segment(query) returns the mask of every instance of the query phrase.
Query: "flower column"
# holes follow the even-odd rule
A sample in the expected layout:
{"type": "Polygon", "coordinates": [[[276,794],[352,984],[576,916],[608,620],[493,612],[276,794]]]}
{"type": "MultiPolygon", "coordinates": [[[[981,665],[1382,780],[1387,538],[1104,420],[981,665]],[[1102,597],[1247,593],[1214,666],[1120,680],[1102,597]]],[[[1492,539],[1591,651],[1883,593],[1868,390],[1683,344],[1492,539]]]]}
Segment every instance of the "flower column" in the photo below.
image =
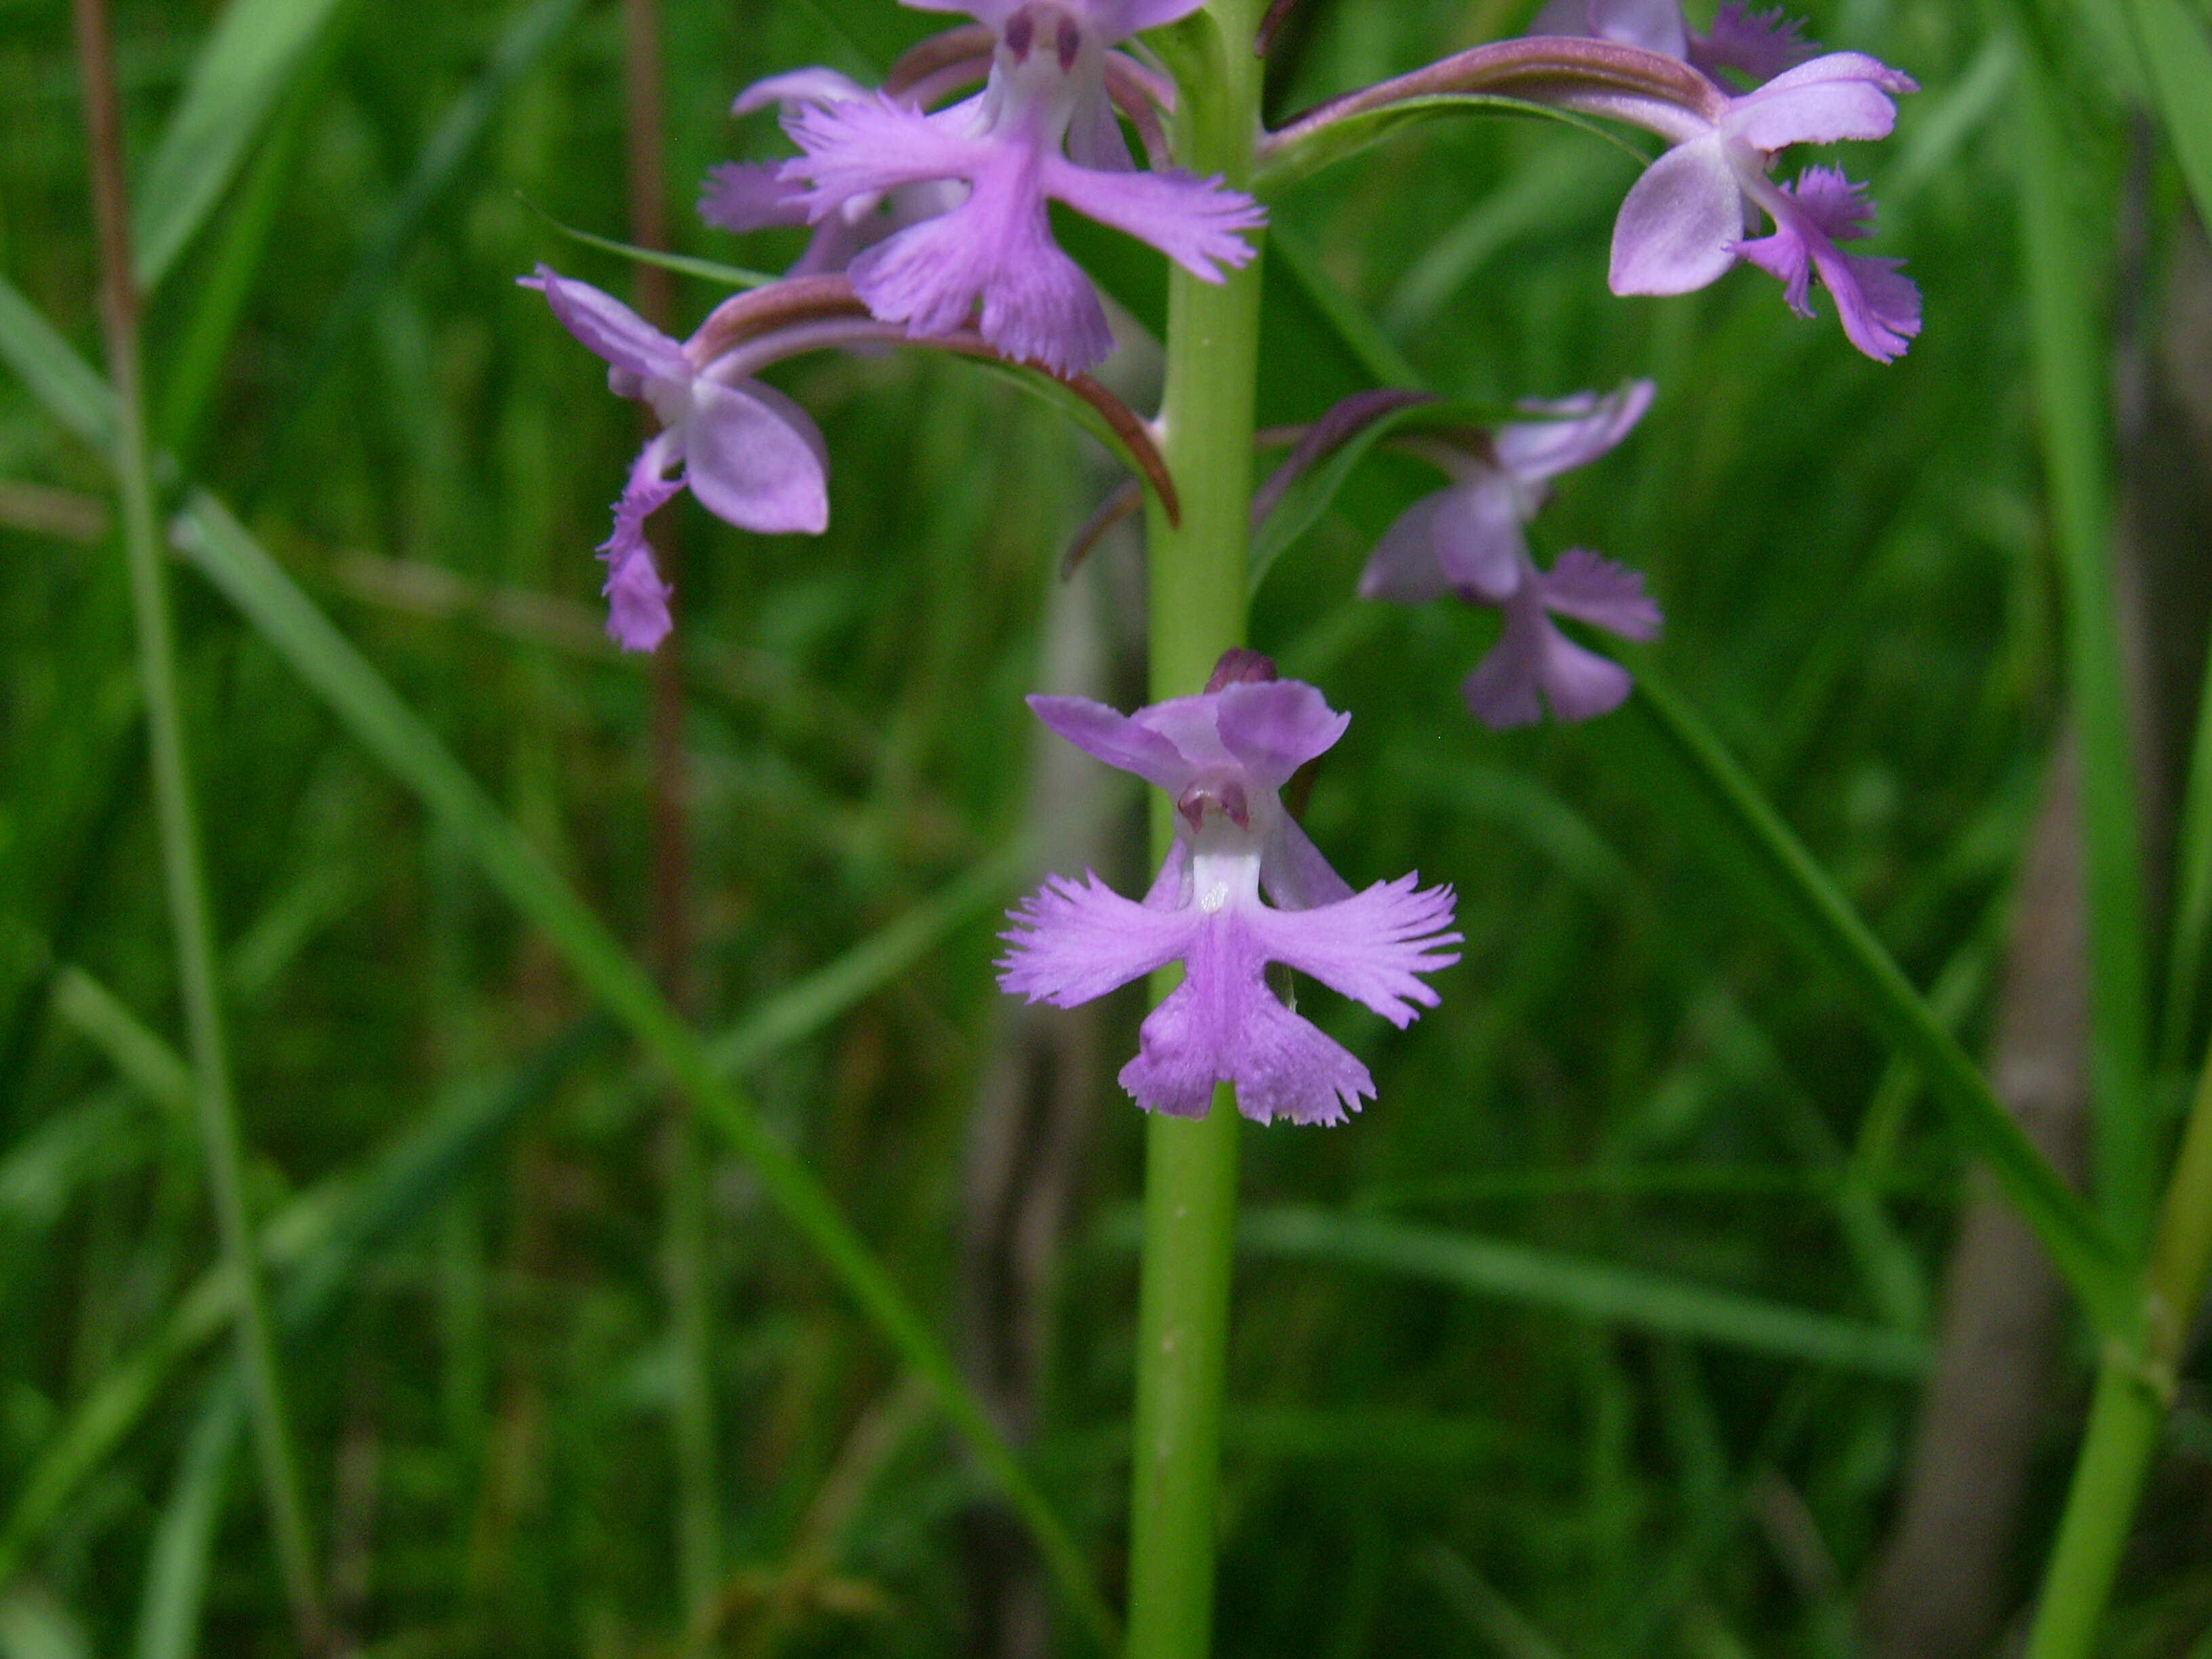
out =
{"type": "MultiPolygon", "coordinates": [[[[1240,1121],[1224,1085],[1206,1119],[1188,1121],[1156,1112],[1149,1116],[1134,1437],[1127,1651],[1133,1659],[1200,1659],[1209,1650],[1213,1593],[1217,1472],[1240,1121]]],[[[1150,688],[1153,702],[1200,692],[1222,652],[1243,644],[1248,589],[1247,549],[1261,276],[1257,258],[1217,286],[1171,268],[1164,404],[1164,455],[1181,495],[1182,525],[1170,526],[1154,496],[1149,508],[1150,688]]],[[[1248,185],[1258,129],[1262,63],[1252,48],[1259,17],[1256,0],[1213,0],[1164,35],[1179,84],[1175,141],[1178,164],[1201,177],[1218,173],[1235,189],[1248,185]]],[[[1154,855],[1164,858],[1173,841],[1173,802],[1155,800],[1154,855]]],[[[1155,1000],[1174,987],[1173,969],[1155,978],[1155,1000]]]]}

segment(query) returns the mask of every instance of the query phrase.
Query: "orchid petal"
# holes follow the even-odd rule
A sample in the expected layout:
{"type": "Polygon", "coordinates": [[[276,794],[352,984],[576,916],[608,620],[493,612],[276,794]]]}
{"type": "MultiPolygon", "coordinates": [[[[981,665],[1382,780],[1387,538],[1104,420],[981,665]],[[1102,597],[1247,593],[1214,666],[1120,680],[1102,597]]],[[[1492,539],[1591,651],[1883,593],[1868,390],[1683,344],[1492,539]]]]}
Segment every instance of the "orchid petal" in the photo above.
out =
{"type": "Polygon", "coordinates": [[[1374,548],[1358,580],[1358,593],[1361,599],[1421,605],[1448,592],[1436,545],[1437,525],[1449,492],[1439,490],[1417,500],[1400,514],[1374,548]]]}
{"type": "Polygon", "coordinates": [[[1263,890],[1275,906],[1285,910],[1306,910],[1336,903],[1352,896],[1353,890],[1337,872],[1294,818],[1284,812],[1278,818],[1262,854],[1261,879],[1263,890]]]}
{"type": "Polygon", "coordinates": [[[1305,910],[1255,909],[1239,919],[1256,937],[1267,958],[1282,962],[1374,1010],[1402,1030],[1417,1016],[1417,1006],[1434,1007],[1441,999],[1436,991],[1415,975],[1455,964],[1462,935],[1450,930],[1455,899],[1449,886],[1417,890],[1418,876],[1411,872],[1394,882],[1378,883],[1337,903],[1305,910]]]}
{"type": "Polygon", "coordinates": [[[1641,573],[1577,547],[1561,554],[1552,571],[1537,578],[1544,607],[1553,613],[1566,616],[1632,640],[1644,641],[1657,637],[1663,623],[1657,605],[1646,592],[1641,573]]]}
{"type": "Polygon", "coordinates": [[[701,220],[720,229],[742,234],[765,228],[805,224],[809,217],[805,189],[781,178],[780,163],[722,163],[709,168],[702,187],[697,209],[701,220]]]}
{"type": "Polygon", "coordinates": [[[1654,381],[1633,380],[1603,396],[1585,392],[1554,401],[1531,400],[1522,406],[1529,412],[1558,418],[1511,422],[1502,427],[1493,434],[1492,447],[1498,463],[1521,479],[1544,480],[1590,463],[1619,445],[1637,425],[1649,408],[1656,391],[1654,381]]]}
{"type": "Polygon", "coordinates": [[[1237,233],[1260,228],[1266,222],[1266,211],[1248,196],[1225,187],[1218,179],[1202,179],[1184,173],[1106,173],[1079,167],[1060,156],[1042,156],[1042,186],[1046,193],[1087,216],[1152,245],[1202,281],[1222,282],[1223,268],[1241,269],[1254,257],[1255,248],[1237,233]]]}
{"type": "Polygon", "coordinates": [[[1180,795],[1197,769],[1167,736],[1094,700],[1076,696],[1032,696],[1026,698],[1029,706],[1048,729],[1100,762],[1136,775],[1172,795],[1180,795]]]}
{"type": "Polygon", "coordinates": [[[806,413],[784,394],[755,380],[726,386],[703,378],[695,384],[692,412],[684,423],[687,484],[706,509],[726,522],[757,533],[820,532],[827,524],[826,451],[818,430],[806,413]]]}
{"type": "Polygon", "coordinates": [[[1217,726],[1223,746],[1244,769],[1252,783],[1263,789],[1279,789],[1298,767],[1333,747],[1350,724],[1350,714],[1333,712],[1318,690],[1302,681],[1279,680],[1264,683],[1233,684],[1217,694],[1217,726]]]}
{"type": "Polygon", "coordinates": [[[1741,191],[1716,134],[1686,143],[1667,152],[1646,169],[1625,199],[1615,223],[1608,284],[1616,295],[1673,295],[1692,291],[1717,279],[1735,264],[1733,246],[1744,228],[1741,191]]]}
{"type": "Polygon", "coordinates": [[[1862,53],[1836,52],[1807,62],[1733,101],[1723,125],[1729,136],[1760,151],[1774,152],[1794,143],[1826,143],[1848,139],[1878,139],[1889,136],[1896,120],[1893,94],[1916,89],[1911,78],[1862,53]]]}
{"type": "Polygon", "coordinates": [[[999,963],[1000,988],[1011,994],[1064,1007],[1078,1006],[1139,978],[1184,954],[1206,920],[1197,912],[1149,908],[1118,895],[1088,871],[1082,884],[1053,876],[1009,916],[1015,927],[1001,936],[1011,947],[999,963]]]}
{"type": "Polygon", "coordinates": [[[592,285],[562,276],[541,263],[534,277],[524,281],[543,292],[556,319],[580,343],[614,368],[646,380],[681,381],[690,377],[679,343],[653,328],[625,305],[592,285]]]}

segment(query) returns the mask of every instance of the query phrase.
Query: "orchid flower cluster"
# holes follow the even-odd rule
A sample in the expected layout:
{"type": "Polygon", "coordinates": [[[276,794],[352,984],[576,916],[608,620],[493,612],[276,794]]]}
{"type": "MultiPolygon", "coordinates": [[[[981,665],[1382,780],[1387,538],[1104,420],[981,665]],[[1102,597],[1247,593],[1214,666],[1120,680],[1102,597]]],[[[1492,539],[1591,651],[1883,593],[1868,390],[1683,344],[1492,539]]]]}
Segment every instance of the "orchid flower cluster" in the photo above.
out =
{"type": "MultiPolygon", "coordinates": [[[[904,0],[970,18],[917,46],[872,89],[824,68],[781,74],[743,91],[737,112],[775,107],[796,155],[714,168],[698,204],[707,223],[732,233],[811,226],[805,251],[782,279],[725,301],[688,340],[666,337],[608,295],[543,267],[528,279],[572,334],[607,363],[611,390],[650,406],[660,426],[633,464],[602,553],[612,637],[629,650],[653,650],[671,632],[670,597],[645,534],[646,520],[686,487],[710,514],[758,533],[821,532],[830,515],[825,445],[806,413],[759,377],[771,364],[810,350],[900,344],[991,357],[1061,383],[1102,415],[1173,520],[1176,483],[1161,459],[1160,433],[1088,375],[1115,347],[1106,310],[1085,271],[1053,239],[1052,203],[1145,242],[1199,281],[1218,284],[1254,259],[1267,215],[1254,194],[1174,165],[1177,83],[1144,35],[1185,20],[1202,0],[904,0]]],[[[1346,729],[1320,693],[1241,650],[1225,655],[1205,690],[1124,714],[1079,698],[1031,698],[1043,724],[1092,756],[1167,791],[1177,813],[1173,850],[1142,901],[1122,898],[1096,878],[1051,880],[1012,915],[1000,982],[1031,1001],[1076,1005],[1179,960],[1186,976],[1147,1018],[1121,1082],[1150,1111],[1199,1117],[1223,1081],[1249,1118],[1337,1123],[1375,1092],[1366,1067],[1287,1005],[1264,970],[1285,963],[1404,1025],[1438,997],[1419,976],[1455,963],[1451,892],[1404,878],[1353,891],[1285,809],[1282,787],[1346,729]]],[[[1789,307],[1811,317],[1814,281],[1827,290],[1848,342],[1878,363],[1899,357],[1920,329],[1919,295],[1893,259],[1844,251],[1869,233],[1873,210],[1863,187],[1825,164],[1778,179],[1777,162],[1792,146],[1886,137],[1909,77],[1858,52],[1817,53],[1796,23],[1726,0],[1706,31],[1691,28],[1677,0],[1549,0],[1528,35],[1480,46],[1324,103],[1256,140],[1253,183],[1263,192],[1358,147],[1394,110],[1431,112],[1461,94],[1618,122],[1656,136],[1664,148],[1625,197],[1613,228],[1608,282],[1617,295],[1681,295],[1747,263],[1779,280],[1789,307]]],[[[1601,715],[1630,694],[1628,671],[1567,635],[1562,619],[1633,641],[1655,637],[1662,618],[1639,574],[1578,547],[1540,565],[1526,534],[1554,478],[1620,445],[1653,403],[1648,380],[1524,404],[1506,422],[1408,428],[1392,441],[1442,471],[1444,487],[1410,505],[1374,548],[1359,596],[1414,605],[1448,596],[1500,613],[1498,640],[1462,686],[1472,713],[1492,728],[1601,715]]],[[[1254,503],[1256,519],[1328,451],[1409,402],[1406,393],[1369,392],[1317,417],[1254,503]]]]}

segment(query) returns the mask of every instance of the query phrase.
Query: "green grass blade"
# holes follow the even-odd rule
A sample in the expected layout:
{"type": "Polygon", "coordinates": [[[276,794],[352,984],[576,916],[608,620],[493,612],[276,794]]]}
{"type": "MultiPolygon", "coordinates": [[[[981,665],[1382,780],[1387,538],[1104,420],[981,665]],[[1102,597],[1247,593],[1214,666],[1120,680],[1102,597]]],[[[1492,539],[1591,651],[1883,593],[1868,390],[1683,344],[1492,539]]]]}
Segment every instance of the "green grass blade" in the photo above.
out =
{"type": "Polygon", "coordinates": [[[2197,720],[2176,842],[2177,890],[2162,1009],[2159,1059],[2163,1068],[2176,1072],[2188,1065],[2203,995],[2208,945],[2212,945],[2212,657],[2209,657],[2198,696],[2197,720]]]}
{"type": "Polygon", "coordinates": [[[643,969],[623,950],[428,729],[219,501],[202,490],[191,496],[175,528],[179,549],[240,611],[353,735],[428,805],[495,886],[557,949],[578,978],[696,1105],[701,1115],[752,1168],[764,1191],[820,1255],[870,1320],[924,1380],[1036,1539],[1048,1567],[1101,1645],[1115,1646],[1115,1621],[1091,1582],[1082,1557],[944,1347],[811,1172],[761,1122],[748,1101],[719,1073],[702,1041],[670,1006],[643,969]]]}
{"type": "Polygon", "coordinates": [[[2155,1197],[2159,1135],[2148,1085],[2149,983],[2136,771],[2123,672],[2112,565],[2106,391],[2110,367],[2097,299],[2100,253],[2081,218],[2087,206],[2077,148],[2037,44],[2022,40],[2015,82],[2016,160],[2025,282],[2051,519],[2064,594],[2068,708],[2081,741],[2081,825],[2088,916],[2096,1188],[2100,1206],[2124,1246],[2134,1252],[2147,1242],[2155,1197]]]}
{"type": "Polygon", "coordinates": [[[184,1126],[190,1127],[192,1109],[192,1076],[184,1059],[112,993],[79,968],[66,965],[57,973],[52,994],[53,1012],[101,1051],[119,1074],[184,1126]]]}
{"type": "Polygon", "coordinates": [[[188,1437],[169,1495],[156,1522],[142,1590],[133,1649],[135,1659],[191,1659],[197,1650],[210,1555],[243,1418],[243,1395],[234,1367],[221,1373],[209,1391],[188,1437]]]}
{"type": "Polygon", "coordinates": [[[1911,1334],[1805,1310],[1680,1279],[1510,1242],[1482,1238],[1371,1217],[1285,1206],[1248,1213],[1238,1227],[1239,1245],[1247,1253],[1369,1268],[1438,1283],[1474,1294],[1514,1301],[1669,1335],[1692,1338],[1789,1360],[1908,1379],[1923,1375],[1930,1357],[1925,1343],[1911,1334]]]}
{"type": "Polygon", "coordinates": [[[13,284],[0,277],[0,354],[55,420],[76,437],[105,454],[111,450],[116,435],[116,409],[111,389],[13,284]]]}
{"type": "Polygon", "coordinates": [[[1027,840],[1017,840],[828,964],[764,1001],[741,1019],[708,1042],[709,1060],[723,1076],[737,1077],[770,1055],[811,1035],[913,966],[957,928],[1005,897],[1034,852],[1027,840]]]}
{"type": "Polygon", "coordinates": [[[653,265],[678,274],[687,275],[735,291],[762,288],[779,279],[775,275],[702,258],[648,249],[577,228],[562,222],[518,192],[516,199],[561,235],[578,243],[630,261],[653,265]]]}
{"type": "Polygon", "coordinates": [[[194,63],[181,100],[132,191],[135,264],[141,289],[154,292],[212,211],[319,32],[329,24],[345,0],[232,0],[194,63]]]}
{"type": "Polygon", "coordinates": [[[1602,738],[1669,763],[1650,793],[1656,805],[1695,816],[1699,848],[1770,905],[1808,953],[1850,985],[1864,1012],[1885,1038],[1917,1063],[1966,1144],[1989,1164],[2006,1195],[2038,1235],[2101,1331],[2131,1338],[2142,1317],[2139,1290],[2112,1234],[2021,1132],[1972,1062],[1834,884],[1702,721],[1646,667],[1639,667],[1637,693],[1602,738]]]}
{"type": "Polygon", "coordinates": [[[2212,225],[2212,31],[2178,0],[2125,0],[2154,105],[2202,223],[2212,225]]]}

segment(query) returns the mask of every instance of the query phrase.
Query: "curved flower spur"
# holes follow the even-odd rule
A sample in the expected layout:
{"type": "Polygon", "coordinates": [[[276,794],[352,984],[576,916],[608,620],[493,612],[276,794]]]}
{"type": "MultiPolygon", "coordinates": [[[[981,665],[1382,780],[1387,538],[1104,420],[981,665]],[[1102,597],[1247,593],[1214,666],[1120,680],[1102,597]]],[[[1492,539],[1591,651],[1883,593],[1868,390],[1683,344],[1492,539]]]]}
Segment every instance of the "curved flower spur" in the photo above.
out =
{"type": "MultiPolygon", "coordinates": [[[[663,428],[642,447],[615,507],[613,532],[598,550],[608,566],[609,634],[626,650],[651,651],[671,630],[668,595],[643,532],[644,520],[686,487],[716,518],[757,534],[819,533],[828,522],[826,449],[813,422],[794,401],[755,377],[773,362],[816,349],[914,343],[992,361],[1005,361],[971,329],[915,342],[901,328],[873,319],[842,276],[790,278],[723,301],[687,342],[661,334],[614,297],[542,265],[521,283],[543,292],[559,322],[609,365],[610,390],[651,405],[663,428]]],[[[1160,495],[1171,520],[1178,511],[1174,487],[1146,423],[1088,374],[1049,377],[1096,415],[1101,429],[1160,495]]]]}
{"type": "Polygon", "coordinates": [[[1179,959],[1186,977],[1142,1024],[1139,1054],[1120,1072],[1120,1083],[1145,1109],[1193,1119],[1206,1115],[1217,1082],[1233,1084],[1239,1112],[1257,1121],[1339,1124],[1376,1093],[1370,1073],[1357,1058],[1287,1006],[1267,983],[1266,964],[1282,963],[1362,1003],[1402,1029],[1439,996],[1418,976],[1457,962],[1449,888],[1417,889],[1414,874],[1353,893],[1288,813],[1279,792],[1297,769],[1334,745],[1349,723],[1310,684],[1277,679],[1269,659],[1246,650],[1224,653],[1202,694],[1151,705],[1127,717],[1086,698],[1031,696],[1028,702],[1048,727],[1087,753],[1166,790],[1177,805],[1175,846],[1141,903],[1120,896],[1089,872],[1082,882],[1053,877],[1011,917],[1000,982],[1006,991],[1066,1008],[1092,1000],[1179,959]]]}

